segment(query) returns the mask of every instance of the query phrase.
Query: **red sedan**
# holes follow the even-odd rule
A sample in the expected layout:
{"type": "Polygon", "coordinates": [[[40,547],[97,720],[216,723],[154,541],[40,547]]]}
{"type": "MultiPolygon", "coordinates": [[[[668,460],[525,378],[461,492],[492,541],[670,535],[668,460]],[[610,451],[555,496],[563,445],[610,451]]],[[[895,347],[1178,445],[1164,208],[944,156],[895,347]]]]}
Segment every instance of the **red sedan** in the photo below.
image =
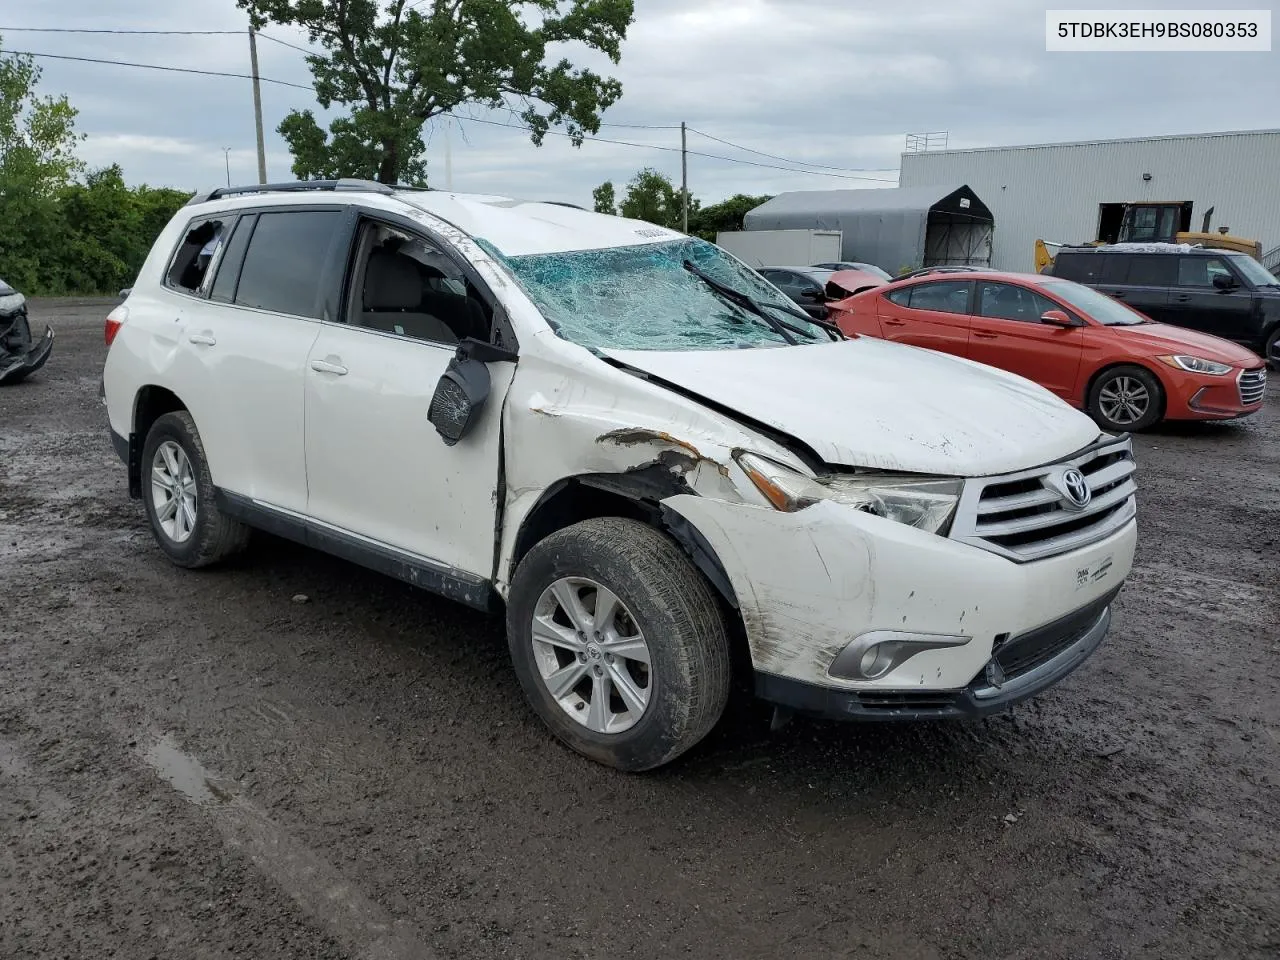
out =
{"type": "Polygon", "coordinates": [[[985,272],[960,274],[937,274],[879,287],[828,305],[834,322],[847,334],[864,334],[949,353],[1004,369],[1035,381],[1093,417],[1105,430],[1139,431],[1163,419],[1231,419],[1255,413],[1261,408],[1267,373],[1263,360],[1246,348],[1213,336],[1155,322],[1129,307],[1081,284],[1048,276],[985,272]]]}

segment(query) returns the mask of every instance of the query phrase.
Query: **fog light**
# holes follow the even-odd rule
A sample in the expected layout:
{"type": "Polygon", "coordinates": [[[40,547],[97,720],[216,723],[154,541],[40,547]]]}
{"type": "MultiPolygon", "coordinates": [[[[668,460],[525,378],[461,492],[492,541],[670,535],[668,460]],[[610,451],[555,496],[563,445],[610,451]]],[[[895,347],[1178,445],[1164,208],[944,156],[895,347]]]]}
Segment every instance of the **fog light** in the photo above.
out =
{"type": "Polygon", "coordinates": [[[884,676],[917,654],[929,650],[962,646],[970,642],[971,637],[926,634],[892,631],[873,631],[856,638],[835,657],[828,669],[828,675],[834,678],[854,680],[873,680],[884,676]]]}

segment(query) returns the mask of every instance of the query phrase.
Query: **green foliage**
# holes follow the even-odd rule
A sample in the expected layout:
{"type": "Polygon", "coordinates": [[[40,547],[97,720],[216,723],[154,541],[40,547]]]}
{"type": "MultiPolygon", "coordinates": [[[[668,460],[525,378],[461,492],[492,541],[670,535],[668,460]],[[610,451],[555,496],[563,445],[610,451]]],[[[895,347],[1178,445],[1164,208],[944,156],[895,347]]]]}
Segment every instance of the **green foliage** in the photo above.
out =
{"type": "Polygon", "coordinates": [[[651,168],[645,168],[636,174],[628,184],[621,205],[620,212],[623,217],[642,220],[672,229],[681,229],[681,213],[680,192],[666,176],[651,168]]]}
{"type": "Polygon", "coordinates": [[[293,171],[299,178],[362,177],[388,182],[425,184],[423,125],[430,120],[465,105],[510,109],[531,131],[531,140],[538,146],[552,127],[562,126],[576,146],[599,130],[601,113],[621,97],[621,83],[558,56],[563,44],[576,43],[617,63],[634,11],[634,0],[426,0],[412,5],[409,0],[236,0],[258,26],[273,23],[302,27],[326,54],[308,57],[318,102],[325,110],[337,105],[347,111],[323,130],[310,110],[294,111],[277,127],[294,156],[293,171]]]}
{"type": "Polygon", "coordinates": [[[744,217],[746,213],[773,198],[767,195],[757,196],[738,194],[717,204],[699,208],[690,214],[688,232],[703,239],[714,242],[718,232],[739,231],[744,228],[744,217]]]}
{"type": "MultiPolygon", "coordinates": [[[[637,173],[627,185],[620,212],[615,210],[613,181],[606,181],[592,192],[596,212],[609,213],[619,212],[625,217],[643,220],[678,231],[682,226],[681,191],[664,175],[650,168],[645,168],[637,173]]],[[[689,203],[688,234],[714,242],[717,232],[742,230],[745,214],[773,197],[738,194],[722,202],[705,207],[691,195],[689,203]]]]}
{"type": "Polygon", "coordinates": [[[594,189],[592,193],[594,212],[612,215],[617,215],[617,208],[614,184],[610,181],[606,181],[594,189]]]}
{"type": "Polygon", "coordinates": [[[191,194],[165,189],[127,188],[118,165],[88,173],[80,183],[74,178],[84,170],[73,151],[82,137],[73,130],[76,112],[64,97],[38,96],[35,90],[41,73],[28,57],[0,56],[0,225],[0,277],[26,294],[46,294],[114,292],[132,282],[156,235],[191,194]]]}

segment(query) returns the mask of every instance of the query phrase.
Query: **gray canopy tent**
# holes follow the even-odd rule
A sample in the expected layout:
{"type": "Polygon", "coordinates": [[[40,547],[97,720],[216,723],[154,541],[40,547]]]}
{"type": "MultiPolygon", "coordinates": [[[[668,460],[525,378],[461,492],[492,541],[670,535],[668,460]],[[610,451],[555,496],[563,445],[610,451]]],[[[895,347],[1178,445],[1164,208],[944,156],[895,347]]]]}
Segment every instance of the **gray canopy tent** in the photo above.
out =
{"type": "Polygon", "coordinates": [[[994,221],[990,210],[967,185],[904,188],[789,192],[777,196],[744,215],[745,230],[806,229],[840,230],[842,234],[842,260],[871,262],[892,273],[924,266],[951,265],[990,266],[994,221]]]}

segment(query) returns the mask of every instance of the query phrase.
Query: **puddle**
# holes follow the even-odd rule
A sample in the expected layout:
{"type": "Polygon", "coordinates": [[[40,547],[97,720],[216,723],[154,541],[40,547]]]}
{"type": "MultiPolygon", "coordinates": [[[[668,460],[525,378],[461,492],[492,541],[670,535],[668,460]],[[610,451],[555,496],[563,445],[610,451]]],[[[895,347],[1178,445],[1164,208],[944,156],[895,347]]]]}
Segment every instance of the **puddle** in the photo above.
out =
{"type": "Polygon", "coordinates": [[[157,774],[193,803],[207,805],[226,803],[231,799],[229,794],[217,786],[216,779],[197,760],[178,747],[172,736],[165,734],[143,754],[143,759],[157,774]]]}

